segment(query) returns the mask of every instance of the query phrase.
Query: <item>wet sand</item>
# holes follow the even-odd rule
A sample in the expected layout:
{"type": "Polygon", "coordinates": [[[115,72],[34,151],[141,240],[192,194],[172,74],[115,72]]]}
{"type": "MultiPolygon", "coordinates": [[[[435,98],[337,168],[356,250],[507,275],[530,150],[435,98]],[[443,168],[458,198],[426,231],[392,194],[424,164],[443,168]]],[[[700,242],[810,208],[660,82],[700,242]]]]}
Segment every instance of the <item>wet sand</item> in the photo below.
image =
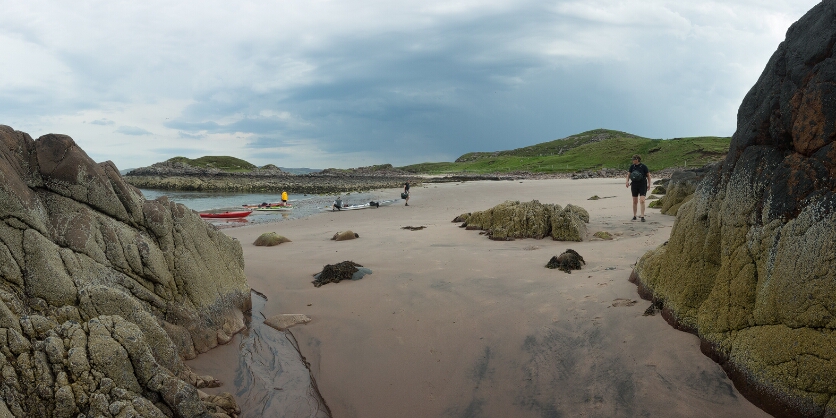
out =
{"type": "MultiPolygon", "coordinates": [[[[674,219],[648,208],[646,223],[632,222],[629,192],[622,179],[564,180],[566,179],[429,184],[412,190],[411,204],[345,212],[330,212],[284,222],[228,229],[223,232],[242,241],[249,285],[269,297],[260,312],[267,317],[282,313],[303,313],[313,319],[310,323],[290,328],[334,417],[545,417],[578,416],[611,417],[656,416],[674,417],[769,416],[743,398],[718,365],[700,353],[697,337],[672,329],[660,316],[641,316],[650,303],[641,299],[628,279],[633,265],[644,252],[667,241],[674,219]],[[488,209],[506,200],[536,200],[546,203],[576,204],[590,211],[589,234],[602,230],[617,235],[613,241],[591,240],[579,243],[528,239],[505,242],[490,241],[476,231],[466,231],[450,221],[461,213],[488,209]],[[313,287],[313,275],[325,265],[351,260],[374,271],[363,279],[313,287]],[[543,268],[550,258],[571,247],[587,260],[584,268],[571,274],[543,268]],[[263,232],[276,232],[294,241],[270,248],[251,245],[263,232]],[[338,242],[329,239],[337,232],[347,230],[359,233],[360,239],[338,242]],[[426,226],[421,231],[404,230],[404,226],[426,226]],[[612,197],[589,201],[590,196],[612,197]]],[[[233,343],[188,362],[199,374],[213,374],[227,384],[218,389],[246,395],[246,382],[235,388],[235,371],[243,344],[233,343]]],[[[396,198],[401,190],[385,190],[380,199],[396,198]]]]}

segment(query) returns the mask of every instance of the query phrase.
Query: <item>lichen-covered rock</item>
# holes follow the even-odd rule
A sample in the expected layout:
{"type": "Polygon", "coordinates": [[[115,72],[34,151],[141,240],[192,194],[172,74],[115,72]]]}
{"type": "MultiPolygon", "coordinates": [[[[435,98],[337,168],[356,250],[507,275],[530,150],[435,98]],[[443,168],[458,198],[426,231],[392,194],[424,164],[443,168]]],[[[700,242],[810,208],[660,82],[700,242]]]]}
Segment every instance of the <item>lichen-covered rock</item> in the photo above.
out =
{"type": "Polygon", "coordinates": [[[572,205],[568,205],[562,210],[558,210],[552,213],[551,220],[551,235],[554,240],[563,241],[583,241],[587,235],[587,230],[584,218],[588,220],[588,215],[584,209],[572,205]]]}
{"type": "Polygon", "coordinates": [[[356,238],[359,238],[359,234],[355,233],[351,230],[347,230],[347,231],[338,232],[333,235],[331,239],[332,240],[339,241],[352,240],[356,238]]]}
{"type": "Polygon", "coordinates": [[[604,231],[599,231],[595,233],[594,232],[593,236],[599,239],[604,240],[611,240],[613,239],[613,235],[608,232],[604,231]]]}
{"type": "Polygon", "coordinates": [[[676,326],[699,334],[704,352],[722,364],[744,395],[773,414],[783,416],[835,416],[836,408],[836,255],[836,103],[831,99],[836,91],[836,61],[831,56],[836,37],[836,0],[824,0],[791,27],[755,86],[749,91],[738,112],[738,128],[733,137],[727,158],[701,181],[689,201],[680,205],[669,242],[642,256],[631,278],[644,295],[664,304],[663,315],[676,326]]]}
{"type": "Polygon", "coordinates": [[[556,240],[582,241],[587,235],[585,223],[589,221],[588,211],[578,206],[568,204],[566,209],[554,204],[543,204],[536,200],[529,202],[507,201],[488,210],[470,213],[466,218],[462,215],[456,219],[465,219],[463,225],[467,230],[484,230],[491,240],[511,240],[519,238],[530,238],[541,239],[549,235],[556,240]]]}
{"type": "Polygon", "coordinates": [[[252,245],[259,246],[273,246],[281,244],[287,242],[291,242],[291,240],[274,232],[269,232],[260,235],[255,241],[252,245]]]}
{"type": "Polygon", "coordinates": [[[711,164],[698,168],[686,170],[681,170],[673,172],[667,184],[667,190],[662,192],[666,195],[654,205],[649,207],[657,207],[661,208],[661,213],[667,215],[676,216],[679,207],[691,199],[699,183],[705,178],[706,174],[717,168],[715,164],[711,164]]]}
{"type": "Polygon", "coordinates": [[[7,410],[13,416],[65,417],[74,416],[205,416],[214,408],[201,401],[192,383],[181,378],[191,374],[183,362],[184,353],[203,352],[229,339],[221,336],[237,332],[244,327],[241,313],[251,306],[240,244],[205,224],[193,211],[163,199],[147,202],[138,190],[124,182],[112,162],[96,164],[68,136],[50,134],[37,139],[0,124],[0,370],[1,416],[7,410]]]}

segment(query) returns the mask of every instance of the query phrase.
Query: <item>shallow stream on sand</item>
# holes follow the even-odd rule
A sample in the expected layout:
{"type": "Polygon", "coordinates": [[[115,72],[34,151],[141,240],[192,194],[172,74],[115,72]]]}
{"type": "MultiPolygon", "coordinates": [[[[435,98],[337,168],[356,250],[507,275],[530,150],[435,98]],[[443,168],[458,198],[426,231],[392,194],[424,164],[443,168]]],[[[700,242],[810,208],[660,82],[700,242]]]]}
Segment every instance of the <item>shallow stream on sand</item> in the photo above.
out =
{"type": "Polygon", "coordinates": [[[263,324],[264,318],[261,312],[267,300],[262,294],[252,291],[252,313],[246,330],[236,335],[230,343],[218,347],[186,363],[199,374],[209,374],[224,383],[220,388],[201,389],[208,393],[231,392],[242,411],[241,418],[272,417],[297,417],[330,418],[330,411],[319,393],[301,354],[294,336],[289,331],[280,331],[263,324]],[[228,356],[226,350],[238,351],[238,364],[232,367],[215,359],[228,359],[236,356],[228,356]]]}

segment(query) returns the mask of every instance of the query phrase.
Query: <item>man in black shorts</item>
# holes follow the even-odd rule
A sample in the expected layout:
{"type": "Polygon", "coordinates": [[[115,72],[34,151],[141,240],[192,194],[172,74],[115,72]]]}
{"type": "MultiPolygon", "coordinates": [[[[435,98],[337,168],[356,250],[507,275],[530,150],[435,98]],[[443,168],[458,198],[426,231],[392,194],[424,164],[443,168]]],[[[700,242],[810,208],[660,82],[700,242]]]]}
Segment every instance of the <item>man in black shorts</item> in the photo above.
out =
{"type": "Polygon", "coordinates": [[[629,169],[626,181],[626,187],[630,187],[633,199],[633,216],[632,221],[636,220],[638,202],[641,201],[641,221],[645,223],[645,199],[648,187],[651,181],[648,167],[641,162],[641,156],[637,154],[632,157],[632,163],[629,169]]]}

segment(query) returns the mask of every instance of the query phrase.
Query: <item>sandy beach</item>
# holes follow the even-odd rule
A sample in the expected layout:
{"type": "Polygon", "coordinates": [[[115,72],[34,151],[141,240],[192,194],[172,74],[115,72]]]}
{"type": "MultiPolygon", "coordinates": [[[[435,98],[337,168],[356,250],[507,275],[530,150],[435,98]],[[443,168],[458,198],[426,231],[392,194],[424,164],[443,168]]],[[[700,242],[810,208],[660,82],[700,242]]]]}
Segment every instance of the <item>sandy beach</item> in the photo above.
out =
{"type": "MultiPolygon", "coordinates": [[[[411,204],[343,212],[327,212],[300,219],[223,230],[242,243],[249,285],[269,298],[260,311],[265,317],[283,313],[308,315],[312,322],[290,328],[334,417],[550,417],[573,416],[614,417],[656,416],[673,417],[768,416],[740,395],[719,366],[700,353],[698,337],[672,329],[660,316],[642,316],[651,303],[640,299],[628,279],[633,265],[644,252],[667,241],[675,219],[648,208],[646,223],[631,221],[630,196],[623,179],[554,179],[430,184],[412,188],[411,204]],[[459,214],[488,209],[506,200],[535,200],[545,203],[574,204],[590,211],[589,240],[582,242],[540,240],[492,241],[451,221],[459,214]],[[324,265],[351,260],[374,271],[362,279],[313,287],[312,278],[324,265]],[[551,257],[571,248],[587,261],[583,269],[569,274],[544,267],[551,257]],[[251,245],[263,232],[275,232],[293,241],[272,248],[251,245]],[[361,238],[338,242],[330,239],[336,232],[354,230],[361,238]],[[616,237],[609,242],[590,237],[597,231],[608,231],[616,237]],[[401,228],[425,226],[414,231],[401,228]],[[603,199],[587,200],[595,194],[603,199]]],[[[226,384],[217,390],[235,392],[235,370],[241,352],[234,342],[202,355],[188,364],[199,374],[213,374],[226,384]]],[[[381,200],[399,197],[400,189],[380,191],[381,200]]]]}

